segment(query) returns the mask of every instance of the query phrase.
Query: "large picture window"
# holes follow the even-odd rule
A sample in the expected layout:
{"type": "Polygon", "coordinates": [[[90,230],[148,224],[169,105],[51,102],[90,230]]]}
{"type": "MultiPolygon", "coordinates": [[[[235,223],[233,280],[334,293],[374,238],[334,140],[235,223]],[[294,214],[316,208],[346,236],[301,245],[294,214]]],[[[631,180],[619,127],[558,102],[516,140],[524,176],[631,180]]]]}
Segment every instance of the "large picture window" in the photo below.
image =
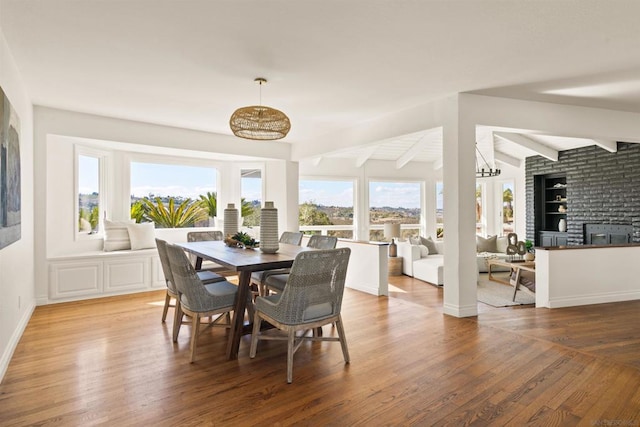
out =
{"type": "Polygon", "coordinates": [[[216,179],[217,173],[215,168],[209,167],[175,164],[131,162],[130,167],[131,209],[131,217],[138,222],[154,222],[157,228],[179,228],[209,225],[209,219],[215,212],[210,210],[210,198],[217,199],[216,186],[216,179]]]}
{"type": "Polygon", "coordinates": [[[299,222],[301,230],[309,234],[321,234],[350,239],[354,238],[354,180],[336,180],[302,179],[299,182],[299,222]]]}
{"type": "Polygon", "coordinates": [[[401,225],[401,237],[405,239],[411,236],[419,234],[421,211],[421,184],[417,182],[394,182],[372,181],[369,184],[369,217],[370,241],[385,241],[390,239],[384,235],[384,223],[393,223],[401,225]]]}

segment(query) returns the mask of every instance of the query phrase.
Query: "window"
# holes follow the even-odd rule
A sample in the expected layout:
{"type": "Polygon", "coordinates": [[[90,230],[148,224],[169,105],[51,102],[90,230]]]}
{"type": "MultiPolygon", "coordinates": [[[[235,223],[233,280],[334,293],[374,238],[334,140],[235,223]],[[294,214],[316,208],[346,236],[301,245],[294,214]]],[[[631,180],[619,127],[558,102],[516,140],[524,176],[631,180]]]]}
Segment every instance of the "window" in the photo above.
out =
{"type": "Polygon", "coordinates": [[[98,154],[93,154],[88,150],[84,151],[78,148],[76,172],[77,170],[77,222],[77,235],[81,236],[94,235],[100,233],[101,212],[104,204],[102,200],[104,193],[101,189],[102,179],[101,180],[102,162],[102,156],[98,154]]]}
{"type": "Polygon", "coordinates": [[[260,226],[260,210],[262,206],[262,173],[261,169],[241,169],[241,214],[243,221],[243,225],[247,227],[260,226]]]}
{"type": "Polygon", "coordinates": [[[175,228],[209,226],[209,218],[218,214],[207,207],[218,204],[205,203],[205,199],[212,198],[217,199],[216,186],[217,170],[212,167],[197,166],[178,164],[131,162],[130,167],[131,209],[131,217],[138,222],[153,221],[157,228],[175,228]]]}
{"type": "Polygon", "coordinates": [[[502,182],[502,200],[502,235],[506,235],[509,233],[514,232],[514,182],[512,181],[502,182]]]}
{"type": "Polygon", "coordinates": [[[444,228],[443,205],[443,182],[439,180],[436,184],[436,233],[437,239],[442,239],[444,236],[444,228]]]}
{"type": "Polygon", "coordinates": [[[485,235],[486,231],[486,217],[483,208],[485,206],[484,191],[484,184],[478,183],[476,185],[476,200],[475,207],[476,211],[475,215],[476,221],[476,234],[481,235],[485,235]]]}
{"type": "Polygon", "coordinates": [[[379,182],[369,181],[369,223],[370,241],[384,241],[388,240],[384,235],[384,223],[401,223],[401,237],[405,238],[419,234],[421,213],[421,184],[417,182],[379,182]]]}
{"type": "Polygon", "coordinates": [[[308,179],[299,181],[299,222],[301,230],[311,234],[320,234],[352,239],[354,238],[354,180],[324,180],[308,179]]]}

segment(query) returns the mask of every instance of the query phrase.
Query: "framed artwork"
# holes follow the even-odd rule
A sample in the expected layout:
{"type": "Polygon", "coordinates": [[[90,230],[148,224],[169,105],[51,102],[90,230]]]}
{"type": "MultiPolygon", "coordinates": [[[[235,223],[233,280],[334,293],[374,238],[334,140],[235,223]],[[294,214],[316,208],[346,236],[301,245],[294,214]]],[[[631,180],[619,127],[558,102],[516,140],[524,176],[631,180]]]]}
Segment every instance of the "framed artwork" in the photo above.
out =
{"type": "Polygon", "coordinates": [[[21,196],[19,134],[19,119],[15,111],[1,87],[0,88],[0,249],[5,247],[21,239],[21,196]]]}

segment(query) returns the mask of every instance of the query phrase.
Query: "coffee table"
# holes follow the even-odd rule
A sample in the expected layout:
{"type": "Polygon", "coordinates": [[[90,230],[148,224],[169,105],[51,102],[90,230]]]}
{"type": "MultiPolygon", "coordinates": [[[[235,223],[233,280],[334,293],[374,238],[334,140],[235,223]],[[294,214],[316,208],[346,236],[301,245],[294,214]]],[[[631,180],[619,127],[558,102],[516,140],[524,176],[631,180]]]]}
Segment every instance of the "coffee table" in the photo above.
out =
{"type": "MultiPolygon", "coordinates": [[[[488,261],[488,279],[492,281],[512,286],[514,286],[513,302],[515,300],[516,294],[520,287],[520,279],[521,271],[526,271],[535,272],[535,261],[513,262],[503,260],[493,259],[488,261]],[[492,266],[510,267],[510,279],[512,273],[515,272],[515,279],[507,281],[492,275],[492,266]]],[[[525,289],[530,292],[531,292],[528,288],[524,287],[521,289],[525,289]]]]}

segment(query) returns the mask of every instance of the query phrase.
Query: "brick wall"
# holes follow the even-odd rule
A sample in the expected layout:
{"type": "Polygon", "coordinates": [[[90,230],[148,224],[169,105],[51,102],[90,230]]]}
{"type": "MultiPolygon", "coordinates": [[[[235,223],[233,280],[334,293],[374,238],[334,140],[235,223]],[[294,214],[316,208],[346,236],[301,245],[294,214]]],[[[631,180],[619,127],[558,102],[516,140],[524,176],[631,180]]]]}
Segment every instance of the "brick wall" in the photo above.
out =
{"type": "Polygon", "coordinates": [[[527,239],[534,240],[534,175],[554,173],[565,173],[567,181],[567,228],[569,245],[578,245],[583,243],[583,223],[632,224],[634,229],[633,242],[640,242],[640,144],[619,143],[617,153],[611,153],[596,146],[587,147],[559,152],[559,158],[556,163],[539,156],[526,158],[526,227],[527,239]]]}

